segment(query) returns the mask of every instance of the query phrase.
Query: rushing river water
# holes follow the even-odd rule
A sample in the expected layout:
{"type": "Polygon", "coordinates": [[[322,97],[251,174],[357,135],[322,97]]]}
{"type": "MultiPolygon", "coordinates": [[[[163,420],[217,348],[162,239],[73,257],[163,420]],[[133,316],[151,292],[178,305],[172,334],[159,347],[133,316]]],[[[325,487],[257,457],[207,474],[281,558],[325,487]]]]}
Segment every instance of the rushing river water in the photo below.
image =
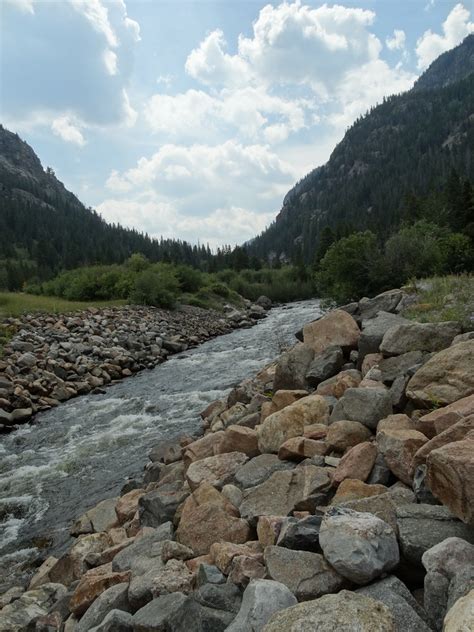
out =
{"type": "Polygon", "coordinates": [[[126,479],[140,475],[147,460],[147,452],[161,439],[198,431],[200,424],[199,412],[210,402],[223,396],[241,380],[254,374],[278,355],[282,348],[294,343],[294,334],[302,325],[320,314],[318,301],[305,301],[273,309],[267,318],[250,329],[238,330],[205,343],[197,348],[175,356],[162,365],[111,386],[104,395],[89,395],[77,398],[37,417],[35,421],[0,439],[0,590],[20,583],[31,571],[31,564],[47,553],[59,554],[70,542],[69,527],[76,518],[101,500],[118,494],[126,479]]]}

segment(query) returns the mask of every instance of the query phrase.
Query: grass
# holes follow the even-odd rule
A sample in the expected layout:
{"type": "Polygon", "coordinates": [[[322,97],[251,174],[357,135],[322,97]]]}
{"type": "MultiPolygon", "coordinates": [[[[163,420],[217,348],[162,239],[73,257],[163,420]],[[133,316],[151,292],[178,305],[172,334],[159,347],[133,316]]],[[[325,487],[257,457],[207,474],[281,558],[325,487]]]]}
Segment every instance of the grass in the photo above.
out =
{"type": "Polygon", "coordinates": [[[62,313],[82,310],[91,307],[100,308],[127,304],[125,300],[103,301],[70,301],[56,297],[40,296],[24,293],[0,292],[0,319],[19,316],[25,313],[41,312],[52,313],[62,313]]]}
{"type": "Polygon", "coordinates": [[[466,330],[474,330],[474,275],[465,274],[457,276],[453,275],[412,281],[408,288],[416,292],[419,296],[419,302],[405,311],[402,315],[420,322],[438,322],[451,320],[460,322],[466,330]]]}

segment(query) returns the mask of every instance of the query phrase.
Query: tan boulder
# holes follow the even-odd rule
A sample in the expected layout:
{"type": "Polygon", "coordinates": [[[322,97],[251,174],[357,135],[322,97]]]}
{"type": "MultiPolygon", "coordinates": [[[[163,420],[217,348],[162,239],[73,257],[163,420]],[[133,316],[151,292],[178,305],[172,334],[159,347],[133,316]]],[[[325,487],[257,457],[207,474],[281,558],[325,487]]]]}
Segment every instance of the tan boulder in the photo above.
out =
{"type": "Polygon", "coordinates": [[[388,488],[383,485],[375,484],[371,485],[357,479],[345,479],[339,486],[335,495],[330,504],[335,505],[346,502],[379,495],[387,492],[388,488]]]}
{"type": "Polygon", "coordinates": [[[131,575],[131,571],[113,572],[111,563],[95,568],[88,571],[82,576],[78,585],[75,589],[69,603],[70,610],[76,616],[81,616],[89,607],[95,599],[107,589],[117,584],[124,583],[128,583],[131,575]]]}
{"type": "Polygon", "coordinates": [[[188,515],[201,505],[206,504],[210,504],[234,517],[240,517],[240,514],[238,510],[225,496],[209,483],[205,482],[200,485],[185,501],[182,506],[180,514],[180,518],[186,520],[188,519],[188,515]]]}
{"type": "Polygon", "coordinates": [[[427,472],[426,481],[434,496],[450,509],[457,517],[469,524],[474,524],[474,436],[469,436],[461,441],[453,442],[431,451],[427,458],[427,472]]]}
{"type": "Polygon", "coordinates": [[[257,534],[258,540],[263,547],[276,544],[281,528],[282,524],[285,519],[285,516],[261,516],[258,518],[257,529],[257,534]]]}
{"type": "Polygon", "coordinates": [[[347,449],[368,440],[372,437],[372,434],[368,428],[359,422],[348,420],[341,420],[335,422],[329,426],[325,440],[329,447],[329,448],[338,452],[343,452],[347,449]]]}
{"type": "Polygon", "coordinates": [[[407,485],[411,485],[413,480],[414,461],[414,457],[416,453],[428,440],[425,435],[416,430],[406,429],[396,429],[386,428],[377,432],[377,446],[379,451],[383,456],[387,465],[395,476],[407,485]]]}
{"type": "Polygon", "coordinates": [[[360,335],[360,330],[355,320],[348,313],[343,310],[336,309],[330,312],[318,320],[307,324],[303,329],[303,337],[304,343],[311,347],[317,353],[324,351],[329,347],[334,345],[349,349],[356,349],[360,335]]]}
{"type": "Polygon", "coordinates": [[[34,575],[30,581],[28,588],[28,590],[34,590],[42,585],[51,581],[49,575],[51,569],[55,566],[58,561],[58,557],[50,556],[43,562],[34,575]]]}
{"type": "Polygon", "coordinates": [[[357,388],[362,380],[361,372],[354,370],[348,370],[346,371],[342,371],[335,376],[330,378],[319,384],[316,390],[316,393],[324,396],[330,396],[335,397],[338,399],[342,397],[347,389],[352,388],[357,388]]]}
{"type": "Polygon", "coordinates": [[[240,555],[233,558],[229,571],[229,581],[236,585],[246,587],[251,580],[258,579],[262,579],[266,577],[266,570],[262,561],[254,557],[250,557],[245,555],[240,555]]]}
{"type": "Polygon", "coordinates": [[[373,443],[365,442],[352,447],[341,459],[333,474],[333,484],[337,486],[344,480],[348,478],[366,481],[369,476],[375,462],[377,454],[377,448],[373,443]]]}
{"type": "Polygon", "coordinates": [[[474,629],[474,589],[455,602],[446,615],[444,621],[443,632],[472,632],[474,629]]]}
{"type": "Polygon", "coordinates": [[[246,455],[240,452],[231,452],[224,454],[220,454],[193,462],[189,467],[186,473],[186,479],[192,491],[197,489],[202,483],[206,482],[214,486],[222,488],[226,484],[231,482],[236,472],[248,459],[246,455]]]}
{"type": "Polygon", "coordinates": [[[248,523],[244,520],[231,515],[221,508],[212,503],[204,503],[183,513],[176,534],[176,541],[192,549],[197,556],[207,554],[214,543],[221,542],[243,543],[250,539],[250,529],[248,523]]]}
{"type": "Polygon", "coordinates": [[[224,433],[222,439],[215,447],[215,454],[221,454],[233,452],[240,452],[245,454],[250,458],[259,455],[257,432],[253,429],[237,425],[230,425],[224,433]]]}
{"type": "Polygon", "coordinates": [[[384,430],[400,430],[404,429],[411,430],[417,430],[417,424],[413,421],[405,414],[392,414],[379,421],[377,428],[377,432],[384,430]]]}
{"type": "Polygon", "coordinates": [[[222,542],[213,544],[210,549],[210,555],[214,565],[226,575],[228,575],[233,559],[238,556],[244,556],[253,558],[263,562],[263,557],[262,548],[259,542],[255,541],[251,541],[244,544],[238,544],[227,542],[222,542]]]}
{"type": "Polygon", "coordinates": [[[145,489],[134,489],[119,498],[115,506],[115,510],[119,524],[121,525],[133,518],[139,507],[139,500],[145,493],[145,489]]]}
{"type": "Polygon", "coordinates": [[[210,433],[195,441],[188,445],[183,452],[183,460],[187,468],[191,463],[214,455],[220,443],[224,436],[223,430],[218,432],[210,433]]]}
{"type": "Polygon", "coordinates": [[[49,581],[56,583],[61,583],[67,586],[82,576],[87,571],[89,567],[85,561],[88,556],[101,553],[113,544],[109,535],[105,533],[96,533],[87,535],[80,536],[73,545],[49,570],[49,581]]]}
{"type": "Polygon", "coordinates": [[[474,393],[474,340],[470,340],[452,346],[437,353],[428,360],[415,374],[408,383],[406,391],[408,397],[417,403],[427,407],[434,404],[441,405],[450,404],[462,398],[468,397],[474,393]]]}
{"type": "Polygon", "coordinates": [[[328,426],[324,424],[311,424],[304,427],[304,434],[303,436],[309,439],[320,440],[324,440],[327,434],[328,430],[328,426]]]}
{"type": "Polygon", "coordinates": [[[298,400],[266,418],[264,422],[258,429],[258,442],[259,448],[262,453],[276,453],[285,441],[293,437],[302,436],[306,425],[318,423],[327,423],[329,416],[329,405],[320,395],[314,394],[298,400]]]}
{"type": "Polygon", "coordinates": [[[176,592],[187,594],[191,593],[193,589],[194,577],[194,572],[188,567],[184,561],[176,559],[171,559],[166,562],[165,566],[157,571],[152,583],[152,593],[155,598],[163,594],[168,594],[176,592]]]}
{"type": "Polygon", "coordinates": [[[328,452],[329,446],[323,441],[319,441],[302,437],[295,437],[287,440],[280,448],[278,452],[278,456],[281,460],[300,461],[318,455],[323,456],[328,452]]]}
{"type": "Polygon", "coordinates": [[[419,418],[419,429],[430,439],[455,424],[463,418],[474,414],[474,394],[458,400],[447,406],[439,408],[419,418]]]}
{"type": "Polygon", "coordinates": [[[468,433],[474,431],[474,414],[470,416],[462,419],[425,443],[416,453],[414,459],[414,465],[417,466],[426,462],[427,457],[433,450],[453,442],[460,441],[465,438],[468,433]]]}
{"type": "Polygon", "coordinates": [[[369,353],[364,357],[361,368],[361,373],[364,378],[370,369],[378,365],[384,358],[382,354],[378,353],[369,353]]]}
{"type": "Polygon", "coordinates": [[[309,394],[308,391],[301,389],[296,389],[290,390],[280,389],[274,393],[271,403],[272,407],[272,413],[281,410],[287,406],[305,397],[309,394]]]}

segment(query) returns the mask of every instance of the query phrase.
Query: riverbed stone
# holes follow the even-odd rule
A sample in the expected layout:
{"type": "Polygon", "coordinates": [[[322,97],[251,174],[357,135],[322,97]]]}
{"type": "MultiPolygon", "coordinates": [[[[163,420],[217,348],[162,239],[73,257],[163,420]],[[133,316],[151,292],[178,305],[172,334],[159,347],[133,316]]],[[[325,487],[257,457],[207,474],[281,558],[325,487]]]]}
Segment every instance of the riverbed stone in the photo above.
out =
{"type": "MultiPolygon", "coordinates": [[[[427,458],[427,471],[426,482],[433,494],[459,518],[469,524],[474,525],[474,436],[453,442],[431,451],[427,458]]],[[[468,435],[474,435],[472,431],[468,435]]]]}
{"type": "Polygon", "coordinates": [[[97,599],[92,603],[80,620],[77,626],[77,632],[88,632],[92,628],[99,625],[104,619],[110,611],[116,609],[130,613],[130,605],[128,599],[128,582],[124,582],[112,586],[99,595],[97,599]]]}
{"type": "Polygon", "coordinates": [[[118,572],[133,569],[143,560],[147,560],[151,557],[159,557],[161,563],[161,553],[163,542],[173,538],[174,532],[172,523],[168,522],[153,530],[135,538],[134,542],[117,554],[112,561],[112,569],[118,572]]]}
{"type": "Polygon", "coordinates": [[[388,290],[372,298],[364,297],[358,302],[358,311],[363,320],[373,318],[381,311],[392,313],[395,313],[400,302],[406,295],[404,291],[400,289],[394,289],[392,290],[388,290]]]}
{"type": "Polygon", "coordinates": [[[359,385],[362,379],[361,373],[354,369],[339,372],[338,374],[320,383],[316,389],[316,393],[321,395],[334,397],[338,399],[343,396],[345,391],[349,388],[357,388],[359,385]]]}
{"type": "Polygon", "coordinates": [[[177,615],[184,605],[186,601],[186,595],[175,591],[174,593],[163,595],[151,601],[135,613],[133,617],[133,628],[134,632],[165,632],[170,629],[169,626],[173,619],[174,615],[177,615]]]}
{"type": "Polygon", "coordinates": [[[426,444],[428,440],[425,435],[416,430],[404,428],[395,428],[385,427],[377,431],[377,448],[384,458],[386,463],[394,475],[400,480],[406,484],[411,486],[413,480],[414,460],[415,454],[426,444]]]}
{"type": "Polygon", "coordinates": [[[329,447],[324,441],[320,441],[307,438],[303,436],[304,437],[294,437],[287,440],[280,446],[278,453],[278,457],[283,460],[296,461],[301,461],[307,458],[311,458],[318,455],[321,456],[325,455],[328,451],[329,447]]]}
{"type": "Polygon", "coordinates": [[[100,624],[93,628],[89,628],[89,632],[133,632],[133,618],[131,614],[115,608],[108,613],[100,624]]]}
{"type": "Polygon", "coordinates": [[[454,604],[445,617],[443,630],[446,632],[467,632],[474,628],[474,589],[460,599],[454,604]]]}
{"type": "Polygon", "coordinates": [[[330,448],[338,452],[343,452],[349,448],[366,441],[372,437],[371,431],[364,425],[357,421],[345,420],[342,420],[333,422],[329,427],[325,439],[325,441],[330,448]]]}
{"type": "Polygon", "coordinates": [[[0,613],[0,632],[19,632],[25,630],[34,629],[35,621],[40,617],[46,614],[54,603],[60,598],[66,594],[67,590],[63,585],[57,583],[49,582],[35,589],[24,592],[19,598],[4,606],[0,613]]]}
{"type": "Polygon", "coordinates": [[[140,525],[150,527],[157,527],[173,520],[175,514],[178,507],[185,501],[189,494],[187,491],[168,491],[157,489],[140,496],[139,501],[139,507],[140,525]]]}
{"type": "Polygon", "coordinates": [[[332,478],[333,484],[337,486],[346,479],[357,479],[362,481],[366,481],[374,465],[377,455],[377,449],[375,444],[366,441],[351,448],[344,454],[336,468],[332,474],[332,478]]]}
{"type": "Polygon", "coordinates": [[[295,390],[306,389],[307,385],[306,379],[306,375],[314,356],[314,351],[309,345],[298,343],[293,347],[282,354],[277,361],[273,384],[273,391],[276,392],[280,390],[295,390]]]}
{"type": "Polygon", "coordinates": [[[428,360],[415,374],[410,380],[407,386],[407,396],[416,403],[424,407],[429,407],[434,402],[438,405],[448,405],[462,398],[468,397],[474,393],[474,373],[471,368],[474,364],[474,339],[452,346],[437,353],[428,360]]]}
{"type": "Polygon", "coordinates": [[[276,542],[278,546],[301,551],[320,552],[319,539],[319,532],[322,520],[322,515],[312,515],[299,519],[292,517],[285,518],[280,525],[278,536],[276,542]]]}
{"type": "Polygon", "coordinates": [[[343,590],[335,594],[324,595],[318,599],[302,603],[274,614],[262,632],[312,632],[316,630],[320,632],[335,632],[341,630],[357,630],[357,632],[397,632],[398,628],[389,609],[379,601],[367,596],[345,590],[343,590]]]}
{"type": "Polygon", "coordinates": [[[187,445],[183,452],[183,460],[186,466],[189,466],[192,462],[200,460],[214,455],[220,444],[225,434],[222,430],[221,431],[209,433],[187,445]]]}
{"type": "Polygon", "coordinates": [[[291,471],[282,471],[273,473],[267,481],[255,487],[245,490],[243,499],[240,508],[241,516],[255,524],[259,516],[285,516],[295,510],[314,510],[317,505],[321,504],[330,487],[330,481],[326,468],[309,465],[310,466],[299,467],[291,471]]]}
{"type": "Polygon", "coordinates": [[[258,447],[262,453],[276,453],[284,442],[291,438],[303,435],[305,425],[317,423],[327,423],[329,416],[329,406],[325,399],[320,395],[314,394],[300,399],[279,411],[267,417],[259,429],[258,436],[258,447]]]}
{"type": "Polygon", "coordinates": [[[246,462],[242,467],[238,469],[235,475],[235,480],[237,484],[244,488],[254,487],[268,479],[275,471],[294,469],[295,463],[280,460],[277,455],[268,453],[260,455],[246,462]]]}
{"type": "Polygon", "coordinates": [[[341,347],[337,346],[332,346],[319,353],[316,353],[309,367],[306,377],[307,383],[313,387],[333,376],[340,370],[344,362],[344,357],[341,347]]]}
{"type": "Polygon", "coordinates": [[[376,317],[362,321],[362,330],[358,344],[359,358],[358,358],[360,364],[366,356],[371,353],[378,353],[380,345],[385,334],[391,327],[410,322],[398,315],[383,311],[379,311],[376,317]]]}
{"type": "Polygon", "coordinates": [[[285,585],[295,596],[300,601],[314,599],[322,595],[340,590],[344,584],[344,579],[325,559],[321,554],[304,551],[299,551],[277,546],[270,546],[265,548],[264,557],[268,577],[285,585]]]}
{"type": "Polygon", "coordinates": [[[237,425],[230,425],[226,430],[222,439],[215,448],[215,454],[220,454],[237,452],[246,454],[250,458],[256,456],[260,453],[258,446],[258,439],[256,431],[253,429],[237,425]]]}
{"type": "Polygon", "coordinates": [[[346,390],[342,398],[340,398],[334,407],[330,417],[330,424],[342,420],[347,420],[358,421],[370,429],[376,429],[379,421],[392,413],[392,404],[390,395],[388,392],[378,388],[351,388],[346,390]]]}
{"type": "Polygon", "coordinates": [[[388,356],[399,355],[415,351],[436,352],[449,347],[455,336],[461,333],[461,328],[459,323],[452,321],[447,322],[433,323],[421,323],[415,322],[405,323],[392,327],[386,332],[380,345],[380,349],[383,354],[388,356]]]}
{"type": "Polygon", "coordinates": [[[329,510],[325,515],[320,528],[319,541],[325,557],[334,568],[345,578],[359,585],[368,583],[383,573],[393,569],[399,564],[399,550],[396,536],[394,531],[388,524],[371,514],[357,512],[344,508],[335,508],[329,510]]]}
{"type": "Polygon", "coordinates": [[[436,435],[431,439],[426,442],[419,448],[414,457],[414,465],[417,466],[425,463],[428,456],[434,450],[456,441],[462,441],[470,433],[474,431],[474,414],[470,416],[462,418],[456,423],[450,426],[445,430],[436,435]]]}
{"type": "Polygon", "coordinates": [[[332,346],[338,346],[344,349],[356,349],[360,335],[360,331],[356,322],[351,315],[342,310],[336,309],[319,319],[307,324],[303,328],[303,337],[304,343],[312,348],[316,354],[323,352],[332,346]]]}
{"type": "Polygon", "coordinates": [[[74,591],[69,604],[71,612],[77,616],[81,616],[97,598],[101,594],[110,587],[129,581],[131,575],[130,571],[114,572],[110,563],[88,571],[82,576],[78,585],[74,591]]]}
{"type": "Polygon", "coordinates": [[[236,472],[240,469],[242,465],[248,461],[248,456],[241,452],[232,452],[224,454],[220,454],[193,462],[189,467],[186,473],[186,479],[193,492],[201,483],[206,482],[216,487],[221,488],[226,484],[232,481],[236,472]]]}
{"type": "Polygon", "coordinates": [[[430,439],[444,431],[461,420],[474,414],[474,394],[458,400],[449,405],[437,409],[420,417],[418,421],[419,429],[430,439]]]}
{"type": "Polygon", "coordinates": [[[273,614],[297,604],[297,599],[289,589],[283,584],[274,580],[262,579],[251,580],[244,592],[241,607],[236,617],[232,623],[225,632],[260,632],[273,614]]]}

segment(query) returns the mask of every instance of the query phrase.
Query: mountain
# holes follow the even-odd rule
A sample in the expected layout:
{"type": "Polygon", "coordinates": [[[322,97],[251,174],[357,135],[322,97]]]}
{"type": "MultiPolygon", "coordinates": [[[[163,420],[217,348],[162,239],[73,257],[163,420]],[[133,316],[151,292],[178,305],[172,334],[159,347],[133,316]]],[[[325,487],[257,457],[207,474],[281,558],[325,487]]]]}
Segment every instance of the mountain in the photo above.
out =
{"type": "Polygon", "coordinates": [[[94,210],[84,206],[56,177],[52,169],[43,167],[33,149],[17,135],[0,126],[0,288],[19,289],[25,281],[32,278],[45,279],[62,269],[67,269],[82,265],[104,263],[121,263],[133,253],[140,252],[153,261],[168,260],[181,263],[196,264],[211,257],[210,249],[172,240],[155,240],[137,231],[106,223],[94,210]]]}
{"type": "Polygon", "coordinates": [[[454,168],[462,177],[474,180],[474,34],[469,36],[456,48],[442,55],[433,63],[408,92],[390,97],[355,122],[332,153],[327,163],[313,170],[292,188],[284,198],[282,208],[275,220],[263,233],[247,244],[249,254],[269,259],[312,261],[325,226],[344,232],[370,229],[384,238],[399,224],[404,201],[409,195],[424,196],[443,186],[454,168]]]}

